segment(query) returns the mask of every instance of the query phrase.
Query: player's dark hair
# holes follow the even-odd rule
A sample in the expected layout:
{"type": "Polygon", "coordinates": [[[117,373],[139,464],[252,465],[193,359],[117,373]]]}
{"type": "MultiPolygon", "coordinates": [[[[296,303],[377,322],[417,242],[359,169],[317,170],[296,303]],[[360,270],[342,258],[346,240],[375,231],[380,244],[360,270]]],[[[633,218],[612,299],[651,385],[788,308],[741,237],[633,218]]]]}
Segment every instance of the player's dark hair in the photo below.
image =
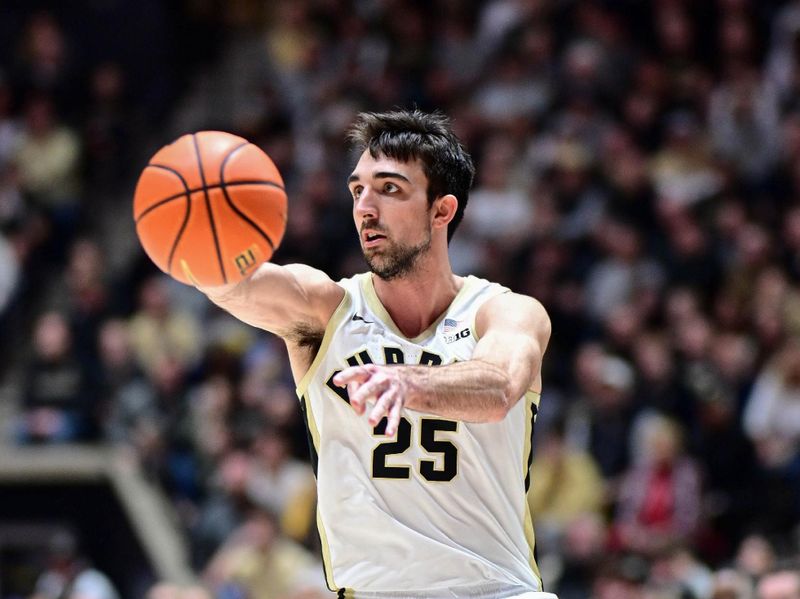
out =
{"type": "Polygon", "coordinates": [[[452,131],[449,119],[439,112],[425,113],[416,109],[412,111],[402,110],[380,113],[360,113],[349,132],[348,139],[360,153],[367,148],[374,159],[382,155],[405,163],[419,158],[428,181],[427,197],[430,206],[438,197],[448,194],[454,195],[458,201],[457,211],[448,226],[447,238],[449,242],[463,217],[475,171],[471,157],[452,131]]]}

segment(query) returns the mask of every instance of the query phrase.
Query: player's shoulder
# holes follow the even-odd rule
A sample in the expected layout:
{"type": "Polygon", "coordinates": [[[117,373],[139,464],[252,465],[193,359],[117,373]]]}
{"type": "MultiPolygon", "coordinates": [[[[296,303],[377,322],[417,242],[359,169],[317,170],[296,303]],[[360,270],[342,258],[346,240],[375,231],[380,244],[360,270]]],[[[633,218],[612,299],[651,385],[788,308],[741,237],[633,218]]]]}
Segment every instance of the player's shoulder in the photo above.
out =
{"type": "Polygon", "coordinates": [[[511,291],[506,289],[506,292],[495,294],[480,306],[476,319],[476,323],[480,329],[485,329],[494,324],[506,324],[535,330],[541,335],[549,336],[551,324],[549,316],[545,307],[539,300],[531,296],[511,291]]]}
{"type": "Polygon", "coordinates": [[[321,270],[305,264],[296,263],[286,264],[284,267],[289,273],[301,282],[316,285],[326,285],[335,283],[328,274],[321,270]]]}
{"type": "Polygon", "coordinates": [[[326,323],[346,296],[345,290],[326,273],[316,268],[303,264],[289,264],[284,267],[291,275],[300,289],[302,295],[307,302],[321,311],[321,320],[326,323]]]}

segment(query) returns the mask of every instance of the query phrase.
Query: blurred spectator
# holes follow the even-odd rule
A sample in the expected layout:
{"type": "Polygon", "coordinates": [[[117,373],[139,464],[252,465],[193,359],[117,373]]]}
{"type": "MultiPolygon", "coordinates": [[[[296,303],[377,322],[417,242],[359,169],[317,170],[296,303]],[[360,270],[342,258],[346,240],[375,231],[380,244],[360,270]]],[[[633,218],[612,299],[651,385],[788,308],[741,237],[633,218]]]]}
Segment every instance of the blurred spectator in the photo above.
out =
{"type": "Polygon", "coordinates": [[[537,459],[531,475],[532,483],[528,499],[537,534],[537,541],[540,546],[550,546],[554,541],[559,542],[569,529],[572,522],[582,517],[591,515],[600,516],[604,505],[604,484],[598,468],[593,459],[588,453],[570,448],[564,438],[564,423],[557,421],[547,429],[536,450],[537,459]]]}
{"type": "MultiPolygon", "coordinates": [[[[607,527],[602,518],[596,514],[586,513],[573,519],[566,528],[562,543],[555,555],[562,556],[556,569],[560,574],[556,581],[545,580],[546,587],[557,593],[559,599],[584,599],[590,596],[595,575],[606,557],[606,547],[607,527]]],[[[542,556],[544,572],[549,573],[544,567],[550,554],[542,556]]]]}
{"type": "MultiPolygon", "coordinates": [[[[221,374],[213,374],[205,382],[192,388],[187,398],[189,405],[189,416],[191,423],[192,442],[199,461],[199,467],[204,474],[208,472],[210,467],[234,444],[238,432],[235,428],[233,420],[234,387],[230,380],[221,374]]],[[[258,426],[257,422],[250,422],[251,427],[258,426]]]]}
{"type": "Polygon", "coordinates": [[[15,117],[12,108],[13,97],[12,96],[12,88],[6,74],[0,70],[0,172],[5,172],[8,166],[11,161],[19,143],[21,132],[21,125],[15,117]]]}
{"type": "Polygon", "coordinates": [[[494,61],[494,69],[487,81],[479,89],[475,94],[473,101],[476,113],[488,124],[499,127],[512,124],[522,119],[532,118],[542,113],[549,103],[551,98],[550,84],[543,73],[531,73],[525,60],[513,52],[507,51],[494,61]]]}
{"type": "Polygon", "coordinates": [[[13,300],[18,285],[20,265],[15,249],[8,239],[0,231],[0,263],[3,267],[0,271],[0,322],[2,322],[2,316],[13,300]]]}
{"type": "Polygon", "coordinates": [[[659,265],[644,255],[640,234],[631,226],[617,222],[606,222],[598,236],[601,249],[606,252],[606,257],[594,265],[586,280],[587,312],[601,323],[610,316],[613,309],[621,304],[630,302],[649,290],[656,290],[663,283],[663,272],[659,265]]]}
{"type": "Polygon", "coordinates": [[[70,112],[77,108],[75,104],[80,96],[79,87],[80,82],[77,75],[78,66],[62,25],[51,11],[41,10],[34,13],[27,22],[21,39],[14,71],[15,84],[23,94],[42,93],[59,99],[65,109],[70,112]]]}
{"type": "Polygon", "coordinates": [[[71,534],[63,532],[54,535],[50,543],[47,569],[38,578],[32,599],[119,599],[119,595],[110,581],[103,573],[91,567],[78,553],[75,539],[71,534]]]}
{"type": "Polygon", "coordinates": [[[156,467],[168,490],[177,501],[194,502],[200,494],[201,484],[200,458],[195,451],[195,434],[191,409],[187,395],[187,368],[180,360],[170,356],[164,356],[155,364],[151,379],[156,395],[156,402],[159,413],[159,434],[157,440],[156,467]]]}
{"type": "Polygon", "coordinates": [[[693,408],[678,376],[676,360],[668,338],[664,335],[656,333],[644,333],[636,339],[633,351],[638,374],[637,389],[637,404],[644,408],[649,408],[684,422],[689,422],[693,408]]]}
{"type": "Polygon", "coordinates": [[[718,571],[714,574],[713,585],[711,593],[711,599],[753,599],[754,595],[753,585],[747,576],[743,573],[731,568],[726,568],[718,571]]]}
{"type": "Polygon", "coordinates": [[[654,587],[668,596],[698,598],[710,597],[713,587],[713,576],[711,570],[697,559],[691,552],[679,546],[664,550],[652,560],[649,586],[654,587]]]}
{"type": "Polygon", "coordinates": [[[167,583],[158,583],[151,588],[147,594],[146,599],[213,599],[213,596],[204,588],[200,586],[183,586],[167,583]]]}
{"type": "Polygon", "coordinates": [[[315,511],[316,489],[314,474],[308,463],[300,461],[291,457],[291,446],[285,431],[277,427],[266,425],[262,429],[254,444],[254,461],[251,467],[247,485],[247,495],[253,503],[269,511],[278,517],[282,532],[292,538],[301,542],[307,539],[314,521],[315,511]]]}
{"type": "Polygon", "coordinates": [[[198,513],[191,529],[192,539],[193,561],[196,566],[204,567],[213,554],[244,520],[248,509],[252,506],[247,494],[247,487],[251,464],[251,458],[242,451],[232,450],[220,457],[217,467],[208,477],[207,494],[199,506],[198,513]]]}
{"type": "Polygon", "coordinates": [[[753,68],[740,64],[731,64],[725,81],[713,92],[709,107],[709,127],[714,150],[722,157],[733,162],[738,172],[752,181],[762,181],[776,161],[778,149],[773,142],[779,136],[779,100],[776,87],[768,81],[761,81],[759,72],[753,68]]]}
{"type": "Polygon", "coordinates": [[[277,599],[283,597],[315,597],[317,592],[321,598],[328,594],[323,577],[321,564],[300,546],[280,536],[278,525],[274,517],[264,511],[255,511],[250,514],[247,519],[231,536],[214,557],[205,571],[204,578],[219,596],[228,597],[246,596],[252,599],[277,599]]]}
{"type": "Polygon", "coordinates": [[[130,321],[131,342],[138,361],[150,378],[154,376],[159,364],[163,364],[165,359],[174,360],[184,369],[194,366],[201,356],[202,346],[198,341],[201,337],[201,329],[190,313],[173,306],[168,293],[167,281],[161,276],[156,276],[143,282],[139,295],[139,308],[130,321]]]}
{"type": "Polygon", "coordinates": [[[50,258],[59,262],[63,262],[65,250],[78,228],[80,213],[80,180],[79,175],[80,139],[73,130],[59,121],[53,101],[45,96],[34,96],[27,101],[25,108],[25,125],[14,158],[14,164],[19,174],[19,187],[37,211],[41,211],[52,228],[50,239],[52,247],[50,258]]]}
{"type": "Polygon", "coordinates": [[[757,466],[753,449],[742,429],[736,398],[725,394],[708,394],[700,399],[693,413],[691,428],[688,432],[690,450],[694,458],[702,464],[706,491],[705,510],[716,535],[715,539],[705,539],[704,548],[707,554],[729,553],[735,542],[747,532],[748,523],[752,523],[754,512],[762,502],[759,498],[757,466]],[[723,547],[713,546],[722,542],[723,547]]]}
{"type": "Polygon", "coordinates": [[[800,339],[792,338],[787,341],[776,355],[768,362],[760,373],[749,396],[744,415],[744,424],[746,432],[755,443],[759,458],[766,467],[786,467],[794,468],[793,463],[798,461],[800,448],[800,339]]]}
{"type": "Polygon", "coordinates": [[[546,173],[546,180],[553,188],[558,219],[555,225],[555,234],[560,239],[571,242],[580,242],[598,230],[605,209],[606,199],[605,195],[594,179],[592,174],[593,158],[587,147],[582,143],[566,138],[554,142],[551,167],[546,173]]]}
{"type": "Polygon", "coordinates": [[[662,416],[649,415],[640,421],[638,444],[633,451],[638,461],[625,474],[620,487],[615,518],[615,525],[618,541],[623,548],[649,555],[653,555],[676,544],[692,543],[701,526],[701,499],[700,474],[696,464],[684,454],[680,428],[674,421],[662,416]]]}
{"type": "Polygon", "coordinates": [[[628,555],[621,557],[608,557],[598,568],[593,581],[591,599],[639,599],[644,597],[645,584],[649,575],[649,565],[643,558],[633,555],[628,555]]]}
{"type": "Polygon", "coordinates": [[[722,189],[722,179],[713,163],[706,141],[696,117],[687,112],[678,112],[670,116],[667,126],[667,137],[664,147],[654,156],[651,168],[651,174],[658,198],[666,210],[688,206],[709,198],[722,189]]]}
{"type": "Polygon", "coordinates": [[[104,438],[111,443],[129,445],[135,448],[146,464],[152,462],[160,426],[160,416],[153,387],[146,379],[134,359],[130,342],[129,330],[124,321],[117,319],[111,319],[104,322],[99,332],[98,347],[101,362],[99,380],[104,412],[101,418],[104,438]]]}
{"type": "Polygon", "coordinates": [[[742,540],[735,556],[735,564],[736,568],[751,580],[755,580],[772,570],[776,562],[776,555],[775,550],[771,543],[763,536],[758,534],[751,534],[742,540]]]}
{"type": "Polygon", "coordinates": [[[83,133],[85,145],[88,192],[97,196],[103,192],[108,193],[115,188],[116,181],[125,176],[127,166],[126,162],[132,156],[131,137],[131,108],[128,104],[126,93],[126,75],[120,64],[107,62],[97,66],[91,74],[89,115],[83,133]]]}
{"type": "Polygon", "coordinates": [[[766,574],[758,581],[757,590],[757,599],[800,599],[800,570],[793,568],[785,568],[766,574]]]}
{"type": "Polygon", "coordinates": [[[73,242],[68,252],[66,268],[51,298],[49,303],[66,314],[74,334],[74,350],[82,361],[94,370],[98,368],[99,359],[97,342],[99,330],[103,321],[109,318],[111,310],[110,286],[107,280],[105,258],[101,245],[91,238],[80,237],[73,242]]]}
{"type": "Polygon", "coordinates": [[[582,396],[568,408],[566,424],[567,441],[573,446],[589,452],[595,459],[606,481],[614,485],[618,476],[627,468],[630,459],[628,441],[636,408],[632,404],[633,395],[634,373],[627,361],[604,354],[603,349],[586,344],[579,352],[576,361],[576,374],[582,396]]]}
{"type": "Polygon", "coordinates": [[[475,189],[470,193],[469,210],[465,211],[465,223],[479,239],[497,244],[509,250],[515,249],[523,241],[533,225],[534,213],[534,206],[524,188],[514,177],[515,162],[517,158],[517,151],[512,141],[504,137],[497,137],[486,144],[475,189]]]}
{"type": "Polygon", "coordinates": [[[77,359],[73,350],[72,336],[67,323],[61,313],[49,312],[38,317],[34,331],[34,354],[25,367],[25,376],[22,397],[22,410],[17,429],[17,438],[20,443],[42,442],[65,442],[76,441],[86,434],[90,421],[90,415],[94,399],[88,375],[83,366],[77,359]]]}

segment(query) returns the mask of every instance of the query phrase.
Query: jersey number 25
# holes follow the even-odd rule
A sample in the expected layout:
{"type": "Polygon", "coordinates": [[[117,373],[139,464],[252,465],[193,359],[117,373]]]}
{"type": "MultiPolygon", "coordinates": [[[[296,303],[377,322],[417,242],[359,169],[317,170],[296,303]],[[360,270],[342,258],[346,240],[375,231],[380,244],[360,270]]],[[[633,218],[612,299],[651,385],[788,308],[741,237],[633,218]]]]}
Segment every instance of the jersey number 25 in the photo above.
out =
{"type": "MultiPolygon", "coordinates": [[[[418,466],[420,475],[429,482],[449,482],[457,475],[458,448],[450,440],[436,440],[436,432],[457,432],[458,423],[454,421],[438,419],[422,418],[420,424],[419,445],[429,454],[441,454],[441,460],[439,468],[434,459],[420,459],[418,466]]],[[[387,456],[404,454],[412,445],[412,423],[404,417],[399,421],[396,440],[378,444],[373,450],[372,477],[386,479],[410,479],[410,466],[386,465],[387,456]]],[[[385,417],[373,428],[373,435],[380,436],[384,435],[387,422],[385,417]]]]}

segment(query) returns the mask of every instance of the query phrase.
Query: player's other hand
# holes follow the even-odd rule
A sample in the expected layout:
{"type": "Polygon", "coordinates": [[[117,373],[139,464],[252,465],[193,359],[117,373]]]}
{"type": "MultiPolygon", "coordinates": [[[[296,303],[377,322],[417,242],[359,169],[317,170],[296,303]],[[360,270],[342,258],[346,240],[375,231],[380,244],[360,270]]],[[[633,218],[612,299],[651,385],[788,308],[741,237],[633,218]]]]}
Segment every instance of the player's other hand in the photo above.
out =
{"type": "Polygon", "coordinates": [[[369,410],[368,422],[372,426],[376,426],[385,415],[387,417],[386,436],[393,436],[396,432],[398,427],[402,409],[406,401],[407,385],[402,376],[402,369],[397,367],[368,364],[367,365],[350,367],[337,374],[334,378],[334,384],[347,387],[350,404],[357,413],[361,415],[367,411],[369,404],[374,404],[369,410]]]}

